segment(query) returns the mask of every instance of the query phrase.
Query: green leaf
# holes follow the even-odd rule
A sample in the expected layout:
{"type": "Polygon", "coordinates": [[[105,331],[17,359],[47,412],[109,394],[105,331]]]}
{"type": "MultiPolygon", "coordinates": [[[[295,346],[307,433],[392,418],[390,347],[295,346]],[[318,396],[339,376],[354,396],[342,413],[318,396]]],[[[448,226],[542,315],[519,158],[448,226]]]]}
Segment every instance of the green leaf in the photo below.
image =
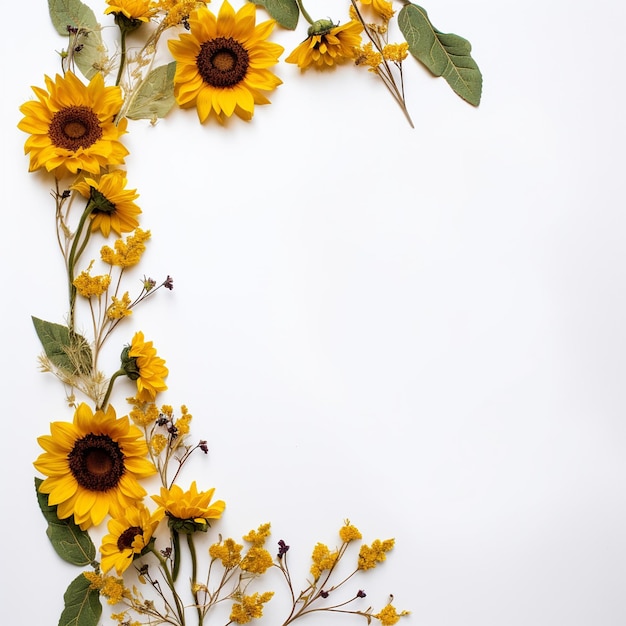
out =
{"type": "Polygon", "coordinates": [[[79,0],[48,0],[49,11],[53,25],[59,34],[69,36],[68,26],[77,29],[76,38],[70,37],[71,44],[74,48],[73,58],[80,71],[87,79],[91,79],[99,70],[103,66],[106,54],[101,35],[101,27],[96,18],[93,10],[79,0]]]}
{"type": "Polygon", "coordinates": [[[97,626],[99,620],[102,612],[102,607],[99,596],[99,591],[94,589],[90,589],[90,583],[84,575],[81,574],[70,583],[64,595],[64,609],[59,620],[58,626],[97,626]]]}
{"type": "Polygon", "coordinates": [[[72,517],[65,520],[59,520],[57,513],[57,507],[48,505],[48,496],[38,490],[43,481],[35,477],[35,484],[39,506],[48,524],[46,533],[58,555],[65,561],[78,566],[85,566],[94,562],[96,555],[96,549],[88,533],[82,530],[73,522],[72,517]]]}
{"type": "Polygon", "coordinates": [[[256,5],[264,7],[271,17],[283,27],[290,30],[294,30],[297,25],[299,17],[299,10],[297,0],[252,0],[256,5]]]}
{"type": "Polygon", "coordinates": [[[174,78],[176,67],[176,62],[172,62],[167,65],[158,67],[151,71],[141,84],[137,93],[133,98],[126,117],[133,119],[149,119],[154,122],[158,118],[164,118],[173,106],[175,101],[174,94],[174,78]]]}
{"type": "Polygon", "coordinates": [[[75,333],[70,334],[69,327],[45,321],[33,316],[32,319],[38,336],[42,344],[45,353],[55,367],[71,374],[89,374],[92,367],[92,354],[88,343],[84,337],[75,333]]]}
{"type": "Polygon", "coordinates": [[[444,34],[434,28],[424,9],[414,4],[407,4],[401,10],[398,16],[398,25],[408,44],[410,52],[414,56],[430,70],[432,74],[438,77],[442,76],[459,96],[476,107],[480,102],[482,90],[482,76],[478,66],[471,56],[471,44],[466,39],[454,34],[444,34]]]}

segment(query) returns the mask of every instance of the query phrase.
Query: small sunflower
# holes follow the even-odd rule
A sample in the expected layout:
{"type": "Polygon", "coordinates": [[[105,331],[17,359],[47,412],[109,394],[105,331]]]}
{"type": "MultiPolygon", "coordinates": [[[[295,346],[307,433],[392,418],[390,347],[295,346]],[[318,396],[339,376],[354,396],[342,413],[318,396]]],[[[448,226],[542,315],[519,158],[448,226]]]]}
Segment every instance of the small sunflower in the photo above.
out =
{"type": "Polygon", "coordinates": [[[141,431],[135,426],[130,424],[128,417],[117,419],[114,410],[110,405],[106,411],[98,410],[94,412],[83,402],[75,411],[73,422],[52,422],[50,429],[52,434],[39,437],[38,442],[45,451],[34,463],[35,468],[48,477],[39,486],[40,493],[48,494],[48,505],[57,506],[57,515],[61,520],[73,516],[75,521],[83,530],[101,523],[107,514],[118,516],[147,494],[138,481],[157,472],[154,466],[146,457],[148,452],[147,445],[141,431]]]}
{"type": "Polygon", "coordinates": [[[255,104],[268,104],[269,100],[260,92],[273,90],[282,82],[268,68],[276,64],[283,49],[281,45],[266,41],[276,23],[271,19],[255,26],[256,8],[253,3],[247,3],[235,13],[228,1],[224,0],[217,16],[205,8],[200,8],[189,16],[190,33],[182,33],[179,39],[168,41],[169,49],[177,62],[175,78],[175,95],[177,103],[184,108],[196,106],[199,118],[203,123],[213,111],[220,121],[234,113],[244,120],[252,119],[255,104]]]}
{"type": "Polygon", "coordinates": [[[104,12],[106,14],[122,15],[129,20],[139,22],[149,22],[152,17],[157,13],[158,7],[150,0],[106,0],[108,6],[104,12]]]}
{"type": "Polygon", "coordinates": [[[57,178],[76,173],[80,170],[93,174],[99,174],[103,166],[122,164],[128,151],[119,140],[126,131],[127,121],[125,117],[115,124],[114,119],[123,103],[120,87],[105,87],[103,76],[99,73],[95,74],[88,85],[83,84],[73,73],[68,72],[63,76],[57,75],[54,81],[45,76],[47,91],[38,87],[31,87],[38,99],[24,103],[19,109],[25,116],[18,124],[18,128],[32,135],[25,141],[25,154],[30,153],[29,172],[44,168],[49,172],[54,172],[57,178]]]}
{"type": "Polygon", "coordinates": [[[100,230],[105,237],[109,236],[111,229],[119,235],[127,232],[131,232],[137,228],[139,223],[136,218],[142,211],[134,202],[139,196],[134,189],[130,190],[125,188],[127,183],[126,174],[123,170],[114,170],[113,172],[103,175],[97,180],[87,177],[71,187],[76,190],[91,201],[92,208],[91,217],[91,225],[92,231],[100,230]]]}
{"type": "Polygon", "coordinates": [[[160,496],[151,496],[161,509],[169,518],[169,524],[180,532],[192,532],[196,530],[204,531],[208,530],[208,520],[220,518],[225,508],[225,503],[220,500],[211,503],[215,488],[202,492],[198,492],[195,480],[191,485],[189,490],[184,492],[176,483],[169,488],[161,487],[160,496]]]}
{"type": "Polygon", "coordinates": [[[114,567],[119,577],[129,566],[135,557],[140,555],[149,544],[159,523],[163,517],[163,513],[158,511],[153,514],[142,503],[127,509],[118,517],[113,518],[107,523],[109,534],[103,537],[100,551],[102,555],[101,568],[105,574],[114,567]]]}
{"type": "Polygon", "coordinates": [[[354,59],[356,52],[361,43],[362,23],[353,20],[341,25],[335,25],[329,20],[319,20],[309,28],[308,38],[298,45],[284,61],[296,64],[303,70],[313,66],[317,69],[323,69],[334,66],[346,60],[354,59]]]}
{"type": "Polygon", "coordinates": [[[146,342],[142,331],[137,331],[134,336],[130,346],[126,347],[122,353],[122,368],[128,377],[136,381],[138,393],[136,399],[141,402],[153,402],[158,392],[168,390],[164,380],[169,372],[164,359],[158,357],[152,341],[146,342]]]}

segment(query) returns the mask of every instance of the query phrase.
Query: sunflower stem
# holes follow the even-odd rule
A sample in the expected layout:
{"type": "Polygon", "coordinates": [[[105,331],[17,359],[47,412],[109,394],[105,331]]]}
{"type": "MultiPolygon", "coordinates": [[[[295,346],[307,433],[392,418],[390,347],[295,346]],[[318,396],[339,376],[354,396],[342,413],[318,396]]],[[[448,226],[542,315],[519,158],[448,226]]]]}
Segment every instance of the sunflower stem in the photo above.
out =
{"type": "Polygon", "coordinates": [[[314,25],[315,21],[313,20],[309,14],[305,9],[303,5],[302,0],[296,0],[296,2],[300,11],[302,15],[305,19],[310,25],[314,25]]]}
{"type": "MultiPolygon", "coordinates": [[[[181,626],[185,626],[185,616],[184,607],[175,587],[175,576],[170,571],[166,561],[152,543],[151,552],[155,555],[159,562],[162,570],[166,577],[167,583],[171,590],[176,606],[179,618],[179,622],[181,626]]],[[[176,531],[173,531],[174,534],[176,531]]]]}
{"type": "Polygon", "coordinates": [[[187,543],[191,557],[192,563],[192,578],[191,576],[192,591],[198,616],[198,625],[202,626],[204,616],[199,603],[198,592],[195,588],[197,576],[197,560],[195,547],[193,539],[193,536],[190,532],[187,536],[187,543]]]}
{"type": "Polygon", "coordinates": [[[178,531],[173,528],[171,530],[173,546],[173,559],[172,576],[172,580],[175,582],[178,576],[179,571],[180,567],[180,539],[178,531]]]}
{"type": "Polygon", "coordinates": [[[124,68],[126,63],[126,45],[127,29],[118,23],[120,30],[120,44],[121,48],[120,55],[120,62],[115,84],[117,86],[119,86],[124,68]]]}
{"type": "Polygon", "coordinates": [[[120,369],[111,376],[106,393],[102,402],[96,409],[105,410],[110,396],[112,391],[115,379],[122,375],[126,374],[125,370],[120,369]]]}

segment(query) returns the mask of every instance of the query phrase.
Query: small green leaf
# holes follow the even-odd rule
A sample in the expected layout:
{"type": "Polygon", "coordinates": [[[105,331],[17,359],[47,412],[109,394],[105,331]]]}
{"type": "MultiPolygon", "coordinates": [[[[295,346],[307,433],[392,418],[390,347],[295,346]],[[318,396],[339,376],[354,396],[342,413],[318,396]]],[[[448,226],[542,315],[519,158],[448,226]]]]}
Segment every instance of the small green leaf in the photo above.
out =
{"type": "Polygon", "coordinates": [[[173,106],[175,101],[174,94],[174,79],[176,67],[176,62],[172,62],[167,65],[158,67],[151,71],[142,83],[137,93],[133,98],[127,116],[131,119],[149,119],[153,121],[166,116],[173,106]]]}
{"type": "Polygon", "coordinates": [[[92,365],[92,354],[88,343],[84,337],[75,333],[71,334],[68,327],[58,324],[45,321],[33,316],[32,319],[38,336],[42,344],[45,353],[54,366],[73,375],[90,373],[92,365]]]}
{"type": "Polygon", "coordinates": [[[70,41],[75,48],[73,58],[80,71],[87,79],[91,79],[102,67],[106,54],[101,35],[101,27],[96,18],[93,10],[79,0],[48,0],[49,11],[53,25],[58,33],[65,36],[69,35],[68,27],[75,28],[78,32],[75,39],[70,36],[70,41]]]}
{"type": "Polygon", "coordinates": [[[434,28],[425,10],[417,5],[408,3],[402,8],[398,16],[398,25],[408,44],[410,52],[414,56],[430,70],[432,74],[438,77],[442,76],[459,96],[476,107],[480,102],[482,90],[482,76],[478,66],[471,56],[471,44],[463,38],[454,34],[444,34],[434,28]]]}
{"type": "Polygon", "coordinates": [[[283,27],[290,30],[294,30],[297,25],[299,17],[299,10],[297,0],[252,0],[256,5],[264,7],[271,17],[283,27]]]}
{"type": "Polygon", "coordinates": [[[64,594],[64,609],[59,620],[58,626],[97,626],[102,612],[102,607],[99,596],[99,591],[95,589],[90,589],[90,583],[84,575],[80,573],[70,584],[64,594]]]}
{"type": "Polygon", "coordinates": [[[96,555],[96,549],[88,533],[80,529],[71,518],[60,520],[57,514],[57,507],[48,505],[48,496],[39,491],[39,487],[43,481],[35,477],[35,484],[39,506],[48,524],[46,533],[58,555],[65,561],[78,566],[85,566],[94,562],[96,555]]]}

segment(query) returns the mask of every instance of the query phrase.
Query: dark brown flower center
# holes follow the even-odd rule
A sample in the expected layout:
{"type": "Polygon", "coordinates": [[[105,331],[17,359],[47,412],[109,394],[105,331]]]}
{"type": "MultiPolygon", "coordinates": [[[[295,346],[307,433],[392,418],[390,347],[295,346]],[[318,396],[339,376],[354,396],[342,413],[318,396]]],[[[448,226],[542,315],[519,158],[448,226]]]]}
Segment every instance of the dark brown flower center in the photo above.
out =
{"type": "Polygon", "coordinates": [[[117,544],[118,549],[121,551],[125,549],[132,548],[134,540],[137,535],[143,535],[143,531],[141,527],[134,526],[128,528],[122,533],[118,539],[117,544]]]}
{"type": "Polygon", "coordinates": [[[103,134],[99,119],[92,109],[86,106],[71,106],[60,110],[53,115],[48,130],[48,136],[56,147],[76,151],[81,148],[88,148],[99,140],[103,134]]]}
{"type": "Polygon", "coordinates": [[[116,487],[125,471],[124,456],[118,444],[106,435],[89,434],[75,442],[74,446],[68,456],[70,471],[80,486],[90,491],[102,492],[116,487]]]}
{"type": "Polygon", "coordinates": [[[214,87],[225,88],[235,86],[245,78],[249,67],[249,56],[247,50],[237,41],[231,37],[216,37],[201,44],[200,51],[196,58],[196,64],[203,81],[214,87]]]}

